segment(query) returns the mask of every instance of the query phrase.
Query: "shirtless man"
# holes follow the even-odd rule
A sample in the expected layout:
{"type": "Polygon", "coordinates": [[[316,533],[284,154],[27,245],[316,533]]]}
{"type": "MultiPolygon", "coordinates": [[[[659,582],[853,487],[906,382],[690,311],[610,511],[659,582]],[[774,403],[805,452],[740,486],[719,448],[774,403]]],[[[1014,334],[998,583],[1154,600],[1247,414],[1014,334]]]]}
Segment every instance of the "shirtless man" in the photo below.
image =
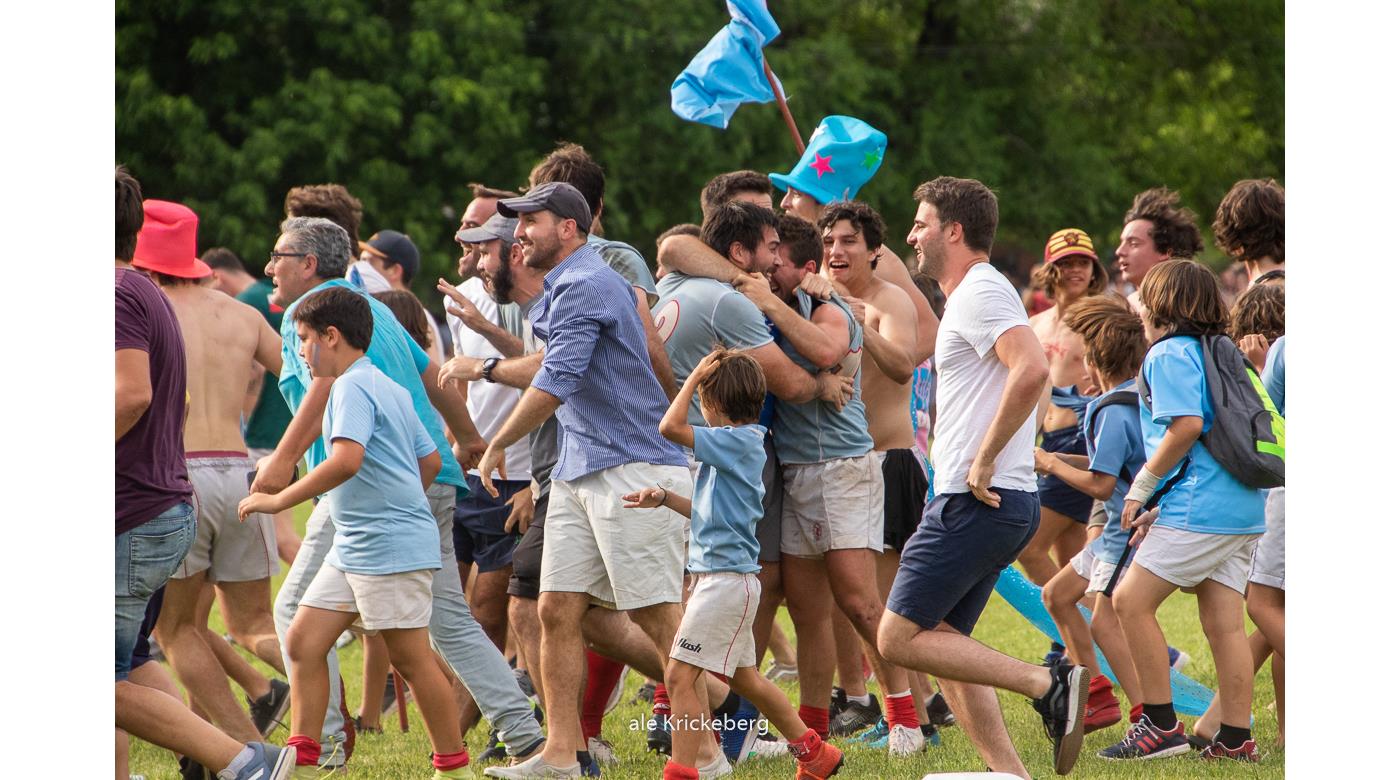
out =
{"type": "MultiPolygon", "coordinates": [[[[1044,263],[1033,273],[1033,280],[1055,303],[1053,307],[1030,318],[1030,325],[1045,351],[1051,373],[1039,409],[1044,451],[1088,455],[1081,426],[1084,409],[1094,393],[1083,363],[1084,343],[1062,323],[1062,313],[1081,298],[1101,293],[1107,286],[1107,270],[1100,264],[1089,235],[1083,230],[1068,227],[1052,234],[1044,250],[1044,263]]],[[[1040,524],[1031,542],[1018,557],[1029,579],[1042,586],[1084,547],[1093,499],[1052,476],[1039,476],[1040,524]],[[1056,562],[1049,557],[1053,548],[1056,562]]]]}
{"type": "Polygon", "coordinates": [[[1158,263],[1174,258],[1190,259],[1202,251],[1203,242],[1193,211],[1178,206],[1179,194],[1164,188],[1158,187],[1139,193],[1125,216],[1120,245],[1116,251],[1118,264],[1125,280],[1136,288],[1128,297],[1129,305],[1140,314],[1137,291],[1149,270],[1158,263]]]}
{"type": "MultiPolygon", "coordinates": [[[[247,475],[255,467],[245,448],[240,422],[247,383],[247,367],[255,360],[269,371],[281,371],[280,340],[255,309],[199,282],[212,274],[209,267],[195,257],[197,215],[181,204],[150,200],[145,202],[146,222],[139,238],[134,266],[150,273],[171,301],[185,341],[189,408],[184,431],[186,463],[195,492],[198,519],[196,539],[179,570],[169,581],[155,635],[192,699],[220,729],[241,742],[258,741],[271,723],[254,724],[232,695],[219,655],[232,653],[227,644],[208,630],[210,602],[200,598],[206,582],[213,584],[225,622],[237,642],[284,675],[285,671],[271,613],[270,577],[280,571],[273,518],[257,514],[240,523],[236,512],[237,502],[247,493],[247,475]]],[[[253,696],[271,695],[289,704],[285,685],[275,695],[260,676],[262,691],[248,691],[253,696]]]]}

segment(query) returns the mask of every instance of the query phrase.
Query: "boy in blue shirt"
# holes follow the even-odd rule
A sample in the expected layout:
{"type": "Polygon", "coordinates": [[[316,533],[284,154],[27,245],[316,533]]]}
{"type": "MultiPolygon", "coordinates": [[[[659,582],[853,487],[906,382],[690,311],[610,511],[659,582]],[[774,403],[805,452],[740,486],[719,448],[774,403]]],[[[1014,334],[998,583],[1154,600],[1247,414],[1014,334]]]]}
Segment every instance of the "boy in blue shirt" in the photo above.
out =
{"type": "Polygon", "coordinates": [[[1094,295],[1071,306],[1063,313],[1063,323],[1084,342],[1084,364],[1094,385],[1107,391],[1087,404],[1083,426],[1088,456],[1034,450],[1037,473],[1054,476],[1076,490],[1104,503],[1107,520],[1100,533],[1044,586],[1042,597],[1075,662],[1084,665],[1091,675],[1085,721],[1085,733],[1108,727],[1122,718],[1111,680],[1101,672],[1093,649],[1096,642],[1117,675],[1132,708],[1131,720],[1136,721],[1141,713],[1142,694],[1127,645],[1112,605],[1109,587],[1131,534],[1120,525],[1122,506],[1132,478],[1145,462],[1134,377],[1147,349],[1140,319],[1118,300],[1094,295]],[[1077,603],[1088,593],[1097,593],[1091,624],[1084,620],[1077,603]]]}
{"type": "Polygon", "coordinates": [[[367,299],[345,288],[330,288],[307,296],[293,312],[302,355],[313,376],[335,378],[323,423],[330,456],[302,479],[276,494],[254,493],[239,503],[240,518],[256,512],[274,514],[327,492],[336,505],[334,541],[323,566],[305,593],[286,637],[293,702],[290,745],[298,751],[294,778],[319,778],[320,735],[329,692],[326,656],[342,632],[353,626],[368,632],[382,632],[393,665],[407,680],[429,731],[435,780],[466,778],[469,758],[460,741],[455,698],[428,641],[433,572],[441,567],[438,528],[425,494],[443,465],[437,448],[415,413],[409,393],[373,365],[365,355],[372,336],[373,318],[367,299]]]}
{"type": "Polygon", "coordinates": [[[1141,371],[1151,395],[1140,403],[1140,421],[1148,457],[1125,497],[1120,525],[1136,529],[1129,543],[1138,547],[1134,559],[1113,599],[1143,690],[1145,711],[1123,741],[1099,754],[1110,759],[1153,758],[1191,750],[1173,708],[1167,647],[1154,613],[1176,588],[1194,588],[1203,628],[1211,648],[1219,681],[1221,727],[1202,757],[1258,761],[1258,752],[1249,730],[1254,677],[1244,625],[1244,594],[1255,544],[1265,529],[1264,492],[1241,484],[1210,455],[1200,437],[1211,428],[1214,416],[1198,334],[1223,334],[1229,319],[1214,274],[1202,264],[1171,259],[1148,272],[1140,292],[1145,334],[1152,342],[1141,371]],[[1140,512],[1155,500],[1157,506],[1144,514],[1140,512]]]}
{"type": "MultiPolygon", "coordinates": [[[[826,778],[836,773],[843,761],[843,753],[805,725],[783,692],[757,672],[753,626],[760,595],[756,526],[763,513],[764,428],[756,423],[767,392],[763,372],[757,361],[741,352],[719,349],[706,356],[690,374],[660,423],[660,433],[677,444],[691,448],[700,465],[693,500],[653,486],[622,496],[628,508],[666,507],[692,520],[688,564],[691,579],[689,596],[665,673],[673,714],[673,751],[664,771],[665,780],[698,780],[700,770],[695,766],[701,740],[707,738],[705,672],[728,676],[733,690],[753,703],[778,728],[798,762],[798,778],[826,778]],[[686,417],[697,388],[701,413],[709,427],[689,425],[686,417]]],[[[718,768],[706,766],[707,775],[718,768]]]]}

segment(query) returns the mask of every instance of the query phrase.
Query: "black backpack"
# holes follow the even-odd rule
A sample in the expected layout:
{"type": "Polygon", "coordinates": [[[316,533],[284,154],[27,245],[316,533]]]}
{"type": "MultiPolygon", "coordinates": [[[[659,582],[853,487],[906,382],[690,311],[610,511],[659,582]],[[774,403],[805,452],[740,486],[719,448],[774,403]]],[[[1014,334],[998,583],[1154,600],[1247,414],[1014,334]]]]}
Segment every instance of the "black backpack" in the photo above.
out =
{"type": "MultiPolygon", "coordinates": [[[[1096,441],[1096,433],[1097,419],[1106,407],[1118,405],[1130,405],[1136,408],[1139,404],[1139,393],[1133,390],[1115,390],[1104,396],[1097,405],[1092,415],[1088,418],[1086,434],[1088,441],[1096,441]]],[[[1130,484],[1136,475],[1128,471],[1125,463],[1120,470],[1119,478],[1130,484]]]]}
{"type": "MultiPolygon", "coordinates": [[[[1198,336],[1202,349],[1208,394],[1213,413],[1212,428],[1202,436],[1202,443],[1215,460],[1228,472],[1246,486],[1258,489],[1284,486],[1285,420],[1278,412],[1253,367],[1234,343],[1227,336],[1174,333],[1157,340],[1183,335],[1198,336]]],[[[1151,409],[1151,389],[1140,371],[1137,378],[1138,392],[1151,409]]]]}

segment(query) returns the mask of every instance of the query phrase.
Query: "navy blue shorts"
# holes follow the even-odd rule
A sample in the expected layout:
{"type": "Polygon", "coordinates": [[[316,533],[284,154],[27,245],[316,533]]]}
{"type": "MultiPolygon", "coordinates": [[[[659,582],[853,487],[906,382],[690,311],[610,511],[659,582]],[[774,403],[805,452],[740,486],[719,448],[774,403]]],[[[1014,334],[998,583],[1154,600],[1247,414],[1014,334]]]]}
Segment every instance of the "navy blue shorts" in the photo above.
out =
{"type": "Polygon", "coordinates": [[[453,539],[457,561],[464,564],[476,563],[479,572],[495,571],[511,565],[514,549],[520,538],[519,534],[505,532],[505,522],[510,512],[509,500],[518,492],[529,487],[529,481],[511,480],[495,480],[494,484],[500,495],[494,500],[485,490],[478,475],[466,474],[466,481],[471,494],[458,499],[454,510],[453,539]]]}
{"type": "MultiPolygon", "coordinates": [[[[1038,490],[1040,502],[1042,506],[1064,515],[1081,524],[1087,524],[1092,508],[1093,498],[1053,476],[1043,475],[1038,477],[1038,490]]],[[[1086,444],[1081,426],[1072,426],[1043,433],[1041,448],[1050,453],[1061,453],[1087,455],[1086,444]]]]}
{"type": "Polygon", "coordinates": [[[1032,538],[1039,524],[1039,503],[1035,493],[995,488],[991,489],[1001,497],[1001,507],[994,509],[976,499],[970,492],[937,495],[925,508],[919,527],[903,548],[899,567],[886,608],[929,630],[943,622],[965,635],[971,635],[1003,568],[1013,563],[1032,538]]]}

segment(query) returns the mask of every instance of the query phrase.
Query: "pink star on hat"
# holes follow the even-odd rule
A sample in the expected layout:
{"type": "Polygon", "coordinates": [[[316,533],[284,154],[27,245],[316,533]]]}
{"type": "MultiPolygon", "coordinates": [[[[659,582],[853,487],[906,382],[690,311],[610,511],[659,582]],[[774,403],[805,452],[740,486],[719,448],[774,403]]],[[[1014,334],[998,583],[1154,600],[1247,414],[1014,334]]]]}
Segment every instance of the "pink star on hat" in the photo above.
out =
{"type": "Polygon", "coordinates": [[[819,180],[824,173],[835,173],[830,165],[831,155],[824,157],[818,153],[814,153],[814,162],[808,166],[816,169],[819,180]]]}

